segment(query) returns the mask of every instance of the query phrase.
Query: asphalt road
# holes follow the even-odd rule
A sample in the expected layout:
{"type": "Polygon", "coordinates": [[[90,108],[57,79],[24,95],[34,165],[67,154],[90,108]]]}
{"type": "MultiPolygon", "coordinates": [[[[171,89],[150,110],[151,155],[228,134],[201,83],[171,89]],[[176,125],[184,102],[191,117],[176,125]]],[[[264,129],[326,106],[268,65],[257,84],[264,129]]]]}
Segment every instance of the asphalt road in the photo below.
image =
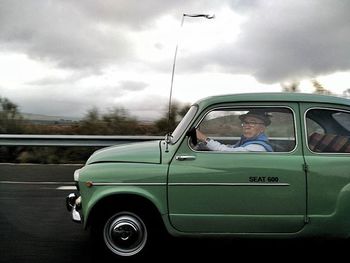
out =
{"type": "MultiPolygon", "coordinates": [[[[81,225],[72,222],[69,214],[65,209],[65,196],[73,190],[65,189],[72,185],[72,172],[80,166],[40,165],[12,165],[0,164],[0,262],[21,262],[32,263],[47,262],[51,263],[66,262],[84,263],[95,262],[106,262],[108,258],[101,254],[90,237],[89,232],[82,229],[81,225]]],[[[257,260],[262,261],[293,261],[323,259],[330,262],[341,261],[342,257],[348,258],[347,252],[350,245],[349,241],[333,240],[247,240],[207,239],[178,239],[170,239],[165,243],[159,245],[159,252],[151,256],[154,261],[171,261],[176,262],[185,260],[198,261],[210,260],[215,262],[228,260],[243,261],[257,260]]]]}

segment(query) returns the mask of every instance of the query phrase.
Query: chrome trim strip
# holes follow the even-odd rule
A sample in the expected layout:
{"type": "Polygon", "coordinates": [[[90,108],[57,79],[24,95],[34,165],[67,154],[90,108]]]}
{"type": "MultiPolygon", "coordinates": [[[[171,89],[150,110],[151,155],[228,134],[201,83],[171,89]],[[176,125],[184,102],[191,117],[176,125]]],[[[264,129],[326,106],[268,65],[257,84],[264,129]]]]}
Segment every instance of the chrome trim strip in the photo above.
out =
{"type": "Polygon", "coordinates": [[[290,186],[290,184],[288,183],[169,183],[169,186],[290,186]]]}
{"type": "Polygon", "coordinates": [[[167,184],[165,183],[117,183],[99,182],[92,182],[92,186],[164,186],[167,184]]]}
{"type": "Polygon", "coordinates": [[[81,223],[82,221],[81,217],[79,213],[76,208],[76,205],[74,205],[71,212],[72,220],[77,223],[81,223]]]}
{"type": "Polygon", "coordinates": [[[162,136],[139,136],[127,135],[113,136],[93,135],[49,135],[13,134],[0,134],[0,145],[7,146],[92,146],[103,147],[117,145],[134,142],[151,141],[163,140],[165,138],[162,136]]]}
{"type": "MultiPolygon", "coordinates": [[[[288,183],[169,183],[168,185],[171,186],[290,186],[290,184],[288,183]]],[[[94,186],[164,186],[168,184],[165,183],[100,183],[96,183],[92,182],[93,187],[94,186]]]]}

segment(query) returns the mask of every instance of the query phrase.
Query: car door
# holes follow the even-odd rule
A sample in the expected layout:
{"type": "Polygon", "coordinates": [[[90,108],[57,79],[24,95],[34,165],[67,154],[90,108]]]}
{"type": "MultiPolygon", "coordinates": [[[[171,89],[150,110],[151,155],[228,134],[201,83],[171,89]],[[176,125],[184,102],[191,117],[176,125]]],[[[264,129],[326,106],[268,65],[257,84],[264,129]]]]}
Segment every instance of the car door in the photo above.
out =
{"type": "Polygon", "coordinates": [[[239,120],[239,115],[254,108],[265,109],[272,113],[272,123],[266,131],[274,145],[274,152],[226,152],[210,151],[191,145],[190,139],[186,138],[181,144],[169,167],[168,192],[169,211],[171,223],[177,230],[185,232],[224,233],[291,233],[299,231],[304,225],[306,209],[306,189],[305,174],[303,167],[302,147],[299,146],[300,134],[296,125],[300,123],[298,113],[298,104],[294,103],[267,104],[259,103],[230,105],[217,106],[207,110],[196,122],[196,127],[209,134],[216,140],[225,143],[234,143],[237,138],[239,128],[234,123],[239,120]],[[215,127],[221,130],[226,132],[215,132],[215,127]]]}
{"type": "Polygon", "coordinates": [[[350,181],[350,167],[349,163],[350,153],[350,109],[344,106],[325,104],[312,104],[302,104],[301,110],[304,115],[305,149],[305,160],[307,165],[309,190],[308,193],[309,214],[312,220],[316,220],[322,222],[323,230],[330,231],[335,228],[344,228],[339,231],[346,231],[344,227],[341,223],[343,219],[348,222],[349,218],[348,200],[343,201],[342,197],[348,193],[347,187],[350,181]],[[325,224],[331,224],[327,227],[325,224]]]}

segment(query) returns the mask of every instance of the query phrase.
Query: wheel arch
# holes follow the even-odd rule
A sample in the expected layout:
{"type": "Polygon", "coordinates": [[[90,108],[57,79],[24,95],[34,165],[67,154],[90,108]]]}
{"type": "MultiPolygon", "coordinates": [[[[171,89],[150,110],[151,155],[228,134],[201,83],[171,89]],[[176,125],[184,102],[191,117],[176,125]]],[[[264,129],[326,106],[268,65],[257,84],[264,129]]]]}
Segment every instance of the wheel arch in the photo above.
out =
{"type": "Polygon", "coordinates": [[[99,217],[108,212],[112,210],[116,211],[119,210],[124,210],[135,211],[144,215],[148,216],[152,215],[158,222],[156,223],[161,223],[163,228],[165,229],[165,222],[163,222],[162,215],[164,211],[162,213],[161,209],[154,198],[150,198],[149,196],[138,193],[133,192],[120,192],[116,193],[110,193],[105,195],[94,202],[94,204],[89,207],[89,211],[86,216],[86,220],[84,225],[86,229],[91,226],[99,217]]]}

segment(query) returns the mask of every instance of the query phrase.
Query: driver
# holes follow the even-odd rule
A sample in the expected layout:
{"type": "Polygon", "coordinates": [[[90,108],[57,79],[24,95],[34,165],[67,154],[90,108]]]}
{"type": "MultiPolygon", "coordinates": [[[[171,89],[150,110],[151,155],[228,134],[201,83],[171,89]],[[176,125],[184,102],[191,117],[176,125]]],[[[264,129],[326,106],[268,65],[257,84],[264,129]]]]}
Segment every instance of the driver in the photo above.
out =
{"type": "Polygon", "coordinates": [[[270,116],[266,112],[259,110],[252,110],[247,113],[239,116],[239,118],[241,121],[242,130],[242,134],[240,140],[236,144],[232,145],[226,145],[212,139],[208,137],[203,133],[198,130],[196,130],[197,139],[202,142],[205,143],[208,149],[214,151],[234,151],[257,152],[272,152],[273,150],[265,133],[265,129],[271,123],[270,116]]]}

